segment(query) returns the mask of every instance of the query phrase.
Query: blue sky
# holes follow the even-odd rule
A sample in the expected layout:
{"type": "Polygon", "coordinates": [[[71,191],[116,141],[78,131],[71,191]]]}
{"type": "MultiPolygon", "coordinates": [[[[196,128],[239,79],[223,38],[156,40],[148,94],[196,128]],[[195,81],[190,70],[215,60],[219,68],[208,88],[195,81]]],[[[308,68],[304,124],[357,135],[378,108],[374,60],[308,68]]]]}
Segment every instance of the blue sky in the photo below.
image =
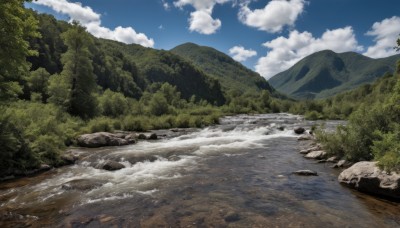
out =
{"type": "Polygon", "coordinates": [[[381,58],[395,54],[393,49],[396,39],[400,33],[400,0],[394,0],[111,0],[39,0],[26,6],[36,10],[52,14],[58,18],[65,20],[76,19],[86,26],[88,31],[96,36],[120,41],[126,43],[136,43],[149,47],[168,50],[182,43],[190,42],[213,47],[231,56],[268,79],[277,73],[287,69],[306,56],[320,50],[330,49],[337,52],[355,51],[373,58],[381,58]]]}

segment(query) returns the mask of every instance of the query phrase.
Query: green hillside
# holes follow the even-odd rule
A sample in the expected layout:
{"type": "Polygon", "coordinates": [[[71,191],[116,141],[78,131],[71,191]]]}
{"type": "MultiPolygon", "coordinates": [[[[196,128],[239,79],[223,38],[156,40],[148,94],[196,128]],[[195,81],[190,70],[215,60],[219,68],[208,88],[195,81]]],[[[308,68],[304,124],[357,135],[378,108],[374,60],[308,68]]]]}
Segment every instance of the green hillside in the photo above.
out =
{"type": "Polygon", "coordinates": [[[274,94],[274,90],[266,80],[257,73],[245,67],[231,58],[231,57],[213,48],[199,45],[192,43],[185,43],[174,48],[170,51],[185,58],[190,61],[208,74],[219,80],[224,90],[237,89],[243,92],[248,91],[254,91],[267,90],[274,94]]]}
{"type": "Polygon", "coordinates": [[[400,58],[400,55],[379,59],[373,59],[354,52],[348,52],[339,54],[328,50],[315,53],[303,59],[289,69],[278,74],[269,80],[270,84],[279,91],[295,98],[324,98],[332,96],[341,92],[355,88],[366,83],[369,83],[388,72],[393,72],[396,61],[400,58]]]}
{"type": "MultiPolygon", "coordinates": [[[[222,92],[219,82],[214,78],[210,77],[183,58],[170,52],[166,51],[149,48],[134,44],[129,45],[114,41],[91,37],[95,41],[90,49],[93,55],[93,64],[94,72],[97,77],[97,84],[104,89],[110,89],[116,92],[120,92],[129,97],[140,98],[144,91],[160,87],[158,85],[166,82],[177,87],[183,98],[188,99],[194,95],[197,100],[205,100],[213,104],[221,105],[225,103],[225,98],[222,92]]],[[[32,64],[32,71],[42,67],[52,74],[62,72],[61,54],[65,52],[66,48],[61,39],[61,34],[72,26],[63,21],[58,21],[52,16],[44,14],[34,14],[39,21],[39,30],[42,35],[38,38],[31,40],[31,46],[39,51],[39,55],[31,57],[28,59],[32,64]]]]}

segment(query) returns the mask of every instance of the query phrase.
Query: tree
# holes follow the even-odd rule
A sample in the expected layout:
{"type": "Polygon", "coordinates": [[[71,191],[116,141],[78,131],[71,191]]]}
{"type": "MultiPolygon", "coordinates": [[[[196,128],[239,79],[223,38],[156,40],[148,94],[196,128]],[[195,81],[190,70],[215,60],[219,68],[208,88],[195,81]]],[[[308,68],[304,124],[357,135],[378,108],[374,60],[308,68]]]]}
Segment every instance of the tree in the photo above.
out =
{"type": "Polygon", "coordinates": [[[96,98],[93,94],[96,88],[96,83],[89,48],[93,42],[91,37],[79,23],[73,21],[73,26],[61,35],[65,44],[68,48],[67,52],[62,55],[61,61],[63,65],[63,70],[58,78],[59,89],[65,91],[63,92],[57,91],[57,85],[53,83],[50,90],[53,96],[50,100],[55,103],[65,105],[66,110],[73,115],[79,116],[83,118],[89,118],[94,116],[96,112],[97,102],[96,98]],[[59,95],[65,96],[66,91],[69,96],[63,97],[59,97],[59,95]]]}
{"type": "Polygon", "coordinates": [[[27,79],[30,92],[32,92],[40,94],[42,102],[46,103],[48,96],[48,90],[50,74],[43,68],[38,68],[37,70],[33,71],[30,72],[30,76],[27,79]]]}
{"type": "Polygon", "coordinates": [[[169,111],[169,107],[167,99],[165,98],[161,92],[156,92],[152,97],[149,103],[149,105],[150,113],[157,116],[162,116],[160,115],[168,114],[169,111]]]}
{"type": "Polygon", "coordinates": [[[41,35],[37,32],[38,22],[33,16],[30,11],[26,10],[23,5],[25,1],[21,0],[2,0],[0,3],[0,81],[0,100],[6,100],[17,97],[18,94],[23,93],[19,83],[28,71],[30,66],[26,60],[26,57],[36,55],[36,51],[30,49],[27,39],[31,37],[38,37],[41,35]]]}

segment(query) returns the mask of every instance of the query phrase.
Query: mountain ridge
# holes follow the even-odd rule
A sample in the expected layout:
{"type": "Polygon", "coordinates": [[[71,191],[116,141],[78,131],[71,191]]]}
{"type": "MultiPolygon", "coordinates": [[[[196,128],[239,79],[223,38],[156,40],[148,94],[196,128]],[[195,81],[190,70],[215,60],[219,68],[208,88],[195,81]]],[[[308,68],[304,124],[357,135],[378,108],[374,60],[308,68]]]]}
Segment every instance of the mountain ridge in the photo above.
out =
{"type": "Polygon", "coordinates": [[[191,42],[187,42],[177,46],[170,50],[171,52],[180,56],[191,62],[208,74],[219,80],[222,86],[226,90],[234,89],[243,92],[251,90],[258,91],[267,90],[273,94],[277,94],[270,84],[262,77],[257,73],[247,68],[224,53],[212,47],[202,46],[191,42]]]}
{"type": "Polygon", "coordinates": [[[294,98],[326,98],[371,82],[387,73],[393,72],[396,61],[400,59],[400,55],[396,55],[384,58],[376,59],[371,58],[355,52],[336,53],[330,50],[324,50],[312,54],[304,58],[287,70],[280,73],[271,78],[269,82],[272,86],[280,92],[288,95],[294,98]]]}

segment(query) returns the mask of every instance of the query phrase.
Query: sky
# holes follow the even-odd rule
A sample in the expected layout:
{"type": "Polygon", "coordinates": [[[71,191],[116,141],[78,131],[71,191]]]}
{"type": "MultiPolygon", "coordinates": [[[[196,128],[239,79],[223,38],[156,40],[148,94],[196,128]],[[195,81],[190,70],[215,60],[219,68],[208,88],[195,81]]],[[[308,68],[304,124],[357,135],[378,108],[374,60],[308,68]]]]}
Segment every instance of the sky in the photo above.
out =
{"type": "Polygon", "coordinates": [[[354,51],[372,58],[382,58],[396,54],[394,47],[400,32],[400,0],[395,0],[38,0],[31,3],[26,3],[26,7],[32,8],[38,12],[51,14],[62,20],[70,21],[76,20],[86,27],[88,32],[97,37],[115,40],[129,44],[134,43],[147,47],[169,50],[178,45],[189,42],[212,47],[229,55],[239,62],[268,79],[278,73],[288,69],[303,58],[315,52],[328,49],[340,53],[350,51],[354,51]]]}

